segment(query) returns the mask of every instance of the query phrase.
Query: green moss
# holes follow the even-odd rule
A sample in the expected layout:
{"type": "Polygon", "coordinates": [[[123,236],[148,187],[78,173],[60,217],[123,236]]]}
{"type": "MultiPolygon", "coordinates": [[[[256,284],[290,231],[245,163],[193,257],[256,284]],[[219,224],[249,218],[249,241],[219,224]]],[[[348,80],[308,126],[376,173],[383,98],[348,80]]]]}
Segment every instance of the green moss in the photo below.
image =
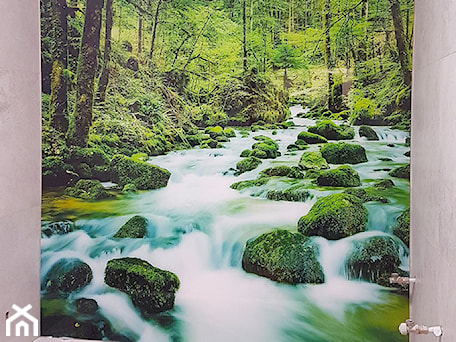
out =
{"type": "Polygon", "coordinates": [[[349,144],[342,142],[336,143],[329,143],[324,145],[320,150],[321,153],[328,163],[337,164],[356,164],[360,163],[367,162],[367,158],[365,149],[361,145],[349,144]]]}
{"type": "Polygon", "coordinates": [[[327,143],[327,139],[324,137],[320,135],[303,131],[305,132],[300,132],[298,135],[298,139],[300,139],[304,141],[309,144],[327,143]]]}
{"type": "Polygon", "coordinates": [[[318,199],[306,216],[301,217],[298,223],[298,229],[303,235],[314,236],[312,235],[322,236],[330,240],[335,240],[349,236],[365,230],[368,214],[360,199],[354,196],[342,193],[343,194],[335,194],[318,199]]]}
{"type": "Polygon", "coordinates": [[[99,200],[108,198],[113,197],[102,185],[98,180],[81,179],[76,183],[74,187],[70,187],[65,189],[65,194],[69,196],[89,200],[99,200]]]}
{"type": "Polygon", "coordinates": [[[386,189],[388,189],[394,186],[394,182],[390,179],[379,179],[381,180],[376,180],[374,184],[374,187],[381,190],[386,189]]]}
{"type": "Polygon", "coordinates": [[[240,155],[240,157],[244,158],[249,157],[252,155],[252,151],[247,149],[245,150],[243,150],[240,155]]]}
{"type": "Polygon", "coordinates": [[[259,158],[252,156],[253,157],[248,157],[244,159],[243,159],[236,164],[236,168],[240,174],[241,173],[247,172],[253,170],[259,166],[262,162],[259,158]]]}
{"type": "Polygon", "coordinates": [[[361,137],[365,137],[369,140],[377,141],[379,138],[377,134],[372,128],[368,126],[363,125],[359,127],[359,134],[361,137]]]}
{"type": "Polygon", "coordinates": [[[267,199],[277,201],[304,202],[313,197],[308,190],[299,185],[283,190],[278,190],[268,191],[266,197],[267,199]]]}
{"type": "Polygon", "coordinates": [[[320,186],[346,187],[353,187],[360,186],[361,182],[358,173],[349,166],[347,165],[342,165],[336,169],[325,171],[320,174],[317,178],[317,184],[320,186]]]}
{"type": "Polygon", "coordinates": [[[343,125],[338,126],[330,120],[324,120],[319,122],[314,126],[309,127],[308,130],[311,133],[317,134],[329,140],[349,140],[354,138],[354,131],[351,127],[343,125]]]}
{"type": "Polygon", "coordinates": [[[364,189],[360,188],[355,188],[357,189],[348,189],[344,191],[344,193],[352,195],[356,197],[357,197],[363,201],[363,203],[367,202],[376,201],[383,203],[388,203],[387,199],[374,193],[373,192],[371,188],[364,189]]]}
{"type": "Polygon", "coordinates": [[[231,184],[230,188],[236,190],[241,190],[250,187],[259,186],[263,185],[267,183],[269,179],[267,178],[258,178],[260,179],[242,181],[231,184]]]}
{"type": "Polygon", "coordinates": [[[180,285],[180,281],[176,275],[168,271],[162,270],[153,266],[146,261],[136,258],[121,258],[108,261],[105,271],[105,275],[104,280],[107,285],[115,288],[125,293],[131,298],[132,302],[140,311],[143,316],[148,317],[156,313],[165,311],[173,308],[175,298],[175,294],[180,285]]]}
{"type": "Polygon", "coordinates": [[[149,156],[145,153],[135,153],[137,154],[133,154],[131,157],[132,160],[138,162],[147,162],[149,160],[149,156]]]}
{"type": "Polygon", "coordinates": [[[65,185],[75,176],[73,167],[64,161],[63,157],[57,156],[52,156],[48,157],[44,157],[42,160],[42,179],[44,188],[61,186],[65,185]]]}
{"type": "Polygon", "coordinates": [[[73,258],[69,259],[64,258],[56,262],[51,268],[43,279],[42,288],[44,290],[48,293],[56,293],[58,292],[67,294],[81,289],[89,284],[93,278],[93,274],[90,266],[78,259],[73,258]]]}
{"type": "Polygon", "coordinates": [[[318,246],[308,238],[298,233],[294,233],[283,230],[277,230],[270,233],[269,232],[247,242],[243,255],[242,262],[242,266],[245,271],[269,278],[275,281],[292,284],[305,283],[324,283],[324,275],[321,267],[317,260],[318,256],[318,246]]]}
{"type": "Polygon", "coordinates": [[[328,169],[329,167],[328,163],[327,162],[323,157],[321,153],[317,151],[313,151],[315,152],[304,152],[300,159],[299,163],[298,164],[301,169],[306,170],[317,170],[328,169]]]}
{"type": "Polygon", "coordinates": [[[400,263],[399,246],[397,242],[389,236],[375,236],[362,241],[356,241],[351,252],[348,256],[347,261],[347,266],[348,274],[351,279],[362,279],[378,283],[385,286],[390,284],[385,283],[385,282],[393,272],[398,272],[400,263]]]}
{"type": "Polygon", "coordinates": [[[402,166],[395,169],[390,172],[389,174],[394,177],[406,179],[410,179],[410,164],[407,165],[403,166],[402,166]]]}
{"type": "Polygon", "coordinates": [[[287,166],[283,165],[280,165],[280,166],[268,168],[262,171],[261,174],[267,177],[279,176],[280,177],[285,177],[291,172],[291,168],[287,166]]]}
{"type": "Polygon", "coordinates": [[[124,193],[138,192],[136,191],[139,189],[137,189],[135,184],[131,183],[126,184],[123,188],[122,191],[124,193]]]}
{"type": "Polygon", "coordinates": [[[262,151],[262,155],[263,155],[267,156],[264,158],[269,158],[273,159],[279,156],[278,149],[278,145],[273,140],[267,141],[268,140],[260,142],[259,142],[252,145],[252,149],[255,155],[255,150],[262,151]]]}
{"type": "Polygon", "coordinates": [[[147,228],[147,220],[143,217],[138,215],[129,219],[116,233],[112,238],[142,238],[146,235],[147,231],[146,226],[147,228]]]}
{"type": "Polygon", "coordinates": [[[408,246],[410,245],[410,208],[406,209],[408,210],[403,211],[401,215],[398,217],[397,221],[397,225],[393,228],[392,233],[399,238],[408,246]]]}
{"type": "Polygon", "coordinates": [[[138,162],[128,157],[121,155],[115,155],[112,160],[110,166],[111,177],[113,182],[117,183],[122,187],[128,184],[133,184],[140,190],[145,190],[161,188],[166,186],[171,175],[169,171],[154,165],[142,162],[138,162]]]}
{"type": "Polygon", "coordinates": [[[220,136],[225,136],[223,128],[219,126],[214,126],[216,127],[207,127],[204,131],[204,133],[209,134],[212,139],[215,139],[220,136]]]}
{"type": "Polygon", "coordinates": [[[230,138],[235,137],[236,137],[236,134],[233,128],[229,127],[227,127],[223,129],[223,132],[225,136],[230,138]]]}

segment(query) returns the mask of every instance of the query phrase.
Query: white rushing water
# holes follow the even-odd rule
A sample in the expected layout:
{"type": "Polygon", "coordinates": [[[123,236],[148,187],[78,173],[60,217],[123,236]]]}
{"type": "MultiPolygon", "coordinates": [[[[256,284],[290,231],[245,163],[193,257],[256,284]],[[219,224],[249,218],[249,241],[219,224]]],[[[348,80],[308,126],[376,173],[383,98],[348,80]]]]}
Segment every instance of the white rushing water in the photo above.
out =
{"type": "MultiPolygon", "coordinates": [[[[229,188],[231,184],[238,181],[256,178],[260,171],[274,165],[296,165],[302,153],[286,153],[286,146],[296,140],[297,134],[316,121],[293,117],[297,126],[286,130],[250,132],[248,137],[242,139],[239,134],[221,149],[193,149],[151,158],[150,162],[169,170],[172,175],[166,188],[132,195],[128,202],[128,215],[103,218],[81,218],[75,223],[80,230],[64,235],[58,235],[42,239],[42,279],[56,261],[62,258],[78,258],[90,265],[94,275],[93,281],[79,293],[73,294],[72,298],[93,298],[99,303],[101,313],[109,320],[115,330],[141,342],[164,341],[217,342],[246,341],[375,341],[363,331],[351,339],[332,331],[323,331],[315,322],[331,318],[350,329],[350,321],[344,321],[347,308],[364,307],[383,303],[388,295],[380,286],[360,281],[347,280],[344,262],[354,240],[389,233],[398,215],[406,208],[394,200],[386,204],[368,203],[369,218],[368,231],[349,238],[333,241],[317,238],[320,249],[320,261],[325,274],[325,283],[320,285],[284,285],[244,272],[241,267],[242,252],[247,240],[278,228],[295,231],[298,220],[308,212],[317,199],[336,191],[317,189],[311,190],[314,197],[305,202],[269,201],[262,196],[253,198],[249,189],[240,192],[229,188]],[[126,256],[141,258],[160,268],[174,272],[182,282],[175,301],[175,308],[170,312],[173,324],[164,327],[153,320],[144,320],[126,295],[105,285],[103,280],[106,263],[112,259],[126,256]],[[278,141],[282,155],[275,160],[264,160],[258,169],[236,176],[231,170],[240,159],[240,151],[250,148],[256,135],[266,135],[278,141]],[[148,232],[144,239],[113,240],[112,236],[134,213],[148,218],[148,232]]],[[[374,127],[381,140],[373,143],[357,136],[353,140],[363,145],[368,152],[369,162],[352,166],[359,172],[364,186],[380,178],[390,178],[387,170],[409,162],[404,154],[408,149],[405,145],[406,133],[384,127],[374,127]]],[[[397,188],[408,191],[408,182],[394,179],[397,188]]],[[[291,107],[293,116],[302,111],[302,107],[291,107]]],[[[407,269],[407,251],[404,250],[403,267],[407,269]]]]}

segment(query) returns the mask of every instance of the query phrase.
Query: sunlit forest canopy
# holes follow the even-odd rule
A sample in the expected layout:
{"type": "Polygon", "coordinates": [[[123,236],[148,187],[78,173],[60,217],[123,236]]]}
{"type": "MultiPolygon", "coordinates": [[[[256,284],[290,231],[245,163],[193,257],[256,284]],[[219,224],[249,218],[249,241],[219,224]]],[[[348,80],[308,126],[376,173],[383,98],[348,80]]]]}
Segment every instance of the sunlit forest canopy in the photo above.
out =
{"type": "Polygon", "coordinates": [[[64,163],[68,160],[71,146],[99,147],[109,154],[143,152],[149,155],[161,154],[173,149],[193,146],[186,137],[208,126],[250,126],[254,124],[277,124],[287,120],[289,104],[301,104],[309,109],[309,117],[347,120],[351,124],[375,124],[388,125],[407,130],[410,124],[411,47],[413,32],[413,0],[225,0],[41,0],[42,26],[43,156],[64,163]]]}

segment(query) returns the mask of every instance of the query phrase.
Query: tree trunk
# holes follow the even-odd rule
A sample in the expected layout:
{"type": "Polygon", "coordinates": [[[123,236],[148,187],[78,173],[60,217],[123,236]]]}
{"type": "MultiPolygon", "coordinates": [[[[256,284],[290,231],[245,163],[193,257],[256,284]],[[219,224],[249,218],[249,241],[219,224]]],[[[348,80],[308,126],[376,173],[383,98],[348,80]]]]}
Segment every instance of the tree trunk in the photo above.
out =
{"type": "Polygon", "coordinates": [[[246,0],[242,0],[242,11],[243,31],[243,69],[245,74],[247,71],[247,56],[246,37],[246,3],[245,5],[246,0]]]}
{"type": "Polygon", "coordinates": [[[66,15],[67,11],[66,0],[51,0],[51,7],[52,35],[53,40],[52,57],[51,90],[49,106],[50,122],[51,126],[60,132],[66,134],[68,127],[67,98],[67,84],[64,72],[67,68],[67,20],[66,15]]]}
{"type": "Polygon", "coordinates": [[[139,12],[138,30],[138,54],[139,56],[142,52],[142,31],[143,23],[142,14],[140,13],[139,12]]]}
{"type": "Polygon", "coordinates": [[[330,0],[325,0],[324,17],[325,44],[325,57],[327,66],[328,76],[328,109],[330,110],[334,109],[333,87],[334,83],[332,71],[333,71],[335,65],[333,57],[331,53],[331,44],[330,31],[331,23],[330,25],[331,19],[331,13],[330,0]]]}
{"type": "Polygon", "coordinates": [[[104,0],[87,0],[83,34],[79,56],[76,90],[76,100],[74,114],[74,125],[70,134],[71,144],[79,146],[86,146],[88,138],[89,129],[92,122],[92,111],[94,87],[94,80],[96,75],[98,63],[97,58],[100,42],[101,21],[103,4],[104,0]]]}
{"type": "Polygon", "coordinates": [[[152,35],[152,39],[150,52],[149,57],[151,59],[153,58],[154,46],[156,37],[156,33],[158,21],[159,11],[162,0],[158,0],[155,14],[154,18],[154,22],[152,35]]]}
{"type": "Polygon", "coordinates": [[[393,21],[395,33],[396,43],[398,51],[398,55],[402,74],[405,85],[410,86],[411,84],[411,72],[409,68],[409,63],[408,50],[404,39],[402,25],[402,21],[400,13],[399,5],[397,0],[390,0],[391,8],[391,13],[393,21]]]}
{"type": "Polygon", "coordinates": [[[98,91],[98,98],[100,102],[104,102],[106,93],[107,86],[109,82],[110,57],[111,51],[112,30],[113,22],[113,0],[106,0],[106,6],[105,11],[106,15],[105,26],[105,39],[104,46],[103,67],[101,75],[99,80],[98,91]]]}

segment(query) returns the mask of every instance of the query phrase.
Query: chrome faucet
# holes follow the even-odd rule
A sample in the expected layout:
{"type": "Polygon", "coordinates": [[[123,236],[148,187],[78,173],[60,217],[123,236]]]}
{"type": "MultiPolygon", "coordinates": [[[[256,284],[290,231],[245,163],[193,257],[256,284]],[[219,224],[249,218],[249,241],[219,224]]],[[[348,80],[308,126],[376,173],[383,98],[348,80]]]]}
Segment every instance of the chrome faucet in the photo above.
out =
{"type": "Polygon", "coordinates": [[[405,286],[411,283],[413,283],[415,282],[415,278],[403,277],[398,275],[400,274],[397,273],[392,273],[390,279],[389,277],[390,284],[399,284],[403,286],[405,286]]]}
{"type": "Polygon", "coordinates": [[[442,336],[443,332],[442,327],[440,326],[433,326],[429,327],[424,325],[419,325],[412,320],[408,319],[404,322],[406,323],[401,323],[399,326],[399,330],[401,334],[402,335],[406,335],[410,333],[419,334],[427,334],[431,333],[435,336],[437,337],[442,336]]]}

